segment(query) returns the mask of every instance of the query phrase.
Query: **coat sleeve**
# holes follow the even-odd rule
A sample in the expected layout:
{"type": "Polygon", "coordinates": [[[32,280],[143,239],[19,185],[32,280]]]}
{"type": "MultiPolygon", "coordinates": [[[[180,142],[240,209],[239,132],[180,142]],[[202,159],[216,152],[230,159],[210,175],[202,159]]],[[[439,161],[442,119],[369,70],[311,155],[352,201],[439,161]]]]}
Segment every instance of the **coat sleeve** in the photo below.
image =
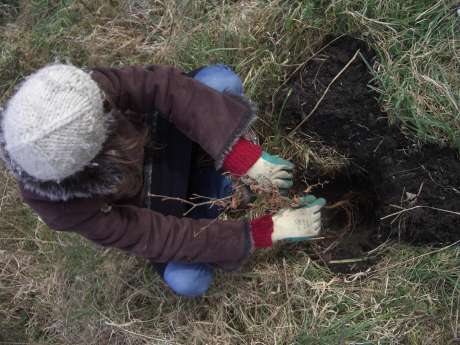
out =
{"type": "Polygon", "coordinates": [[[166,262],[173,261],[211,263],[225,269],[236,269],[248,257],[252,246],[249,231],[249,224],[244,221],[237,221],[199,220],[166,216],[148,209],[129,205],[108,204],[101,200],[95,199],[74,199],[64,202],[55,202],[38,198],[32,198],[23,192],[24,201],[34,209],[45,223],[54,230],[75,232],[104,247],[114,247],[128,252],[134,255],[148,258],[155,262],[166,262]]]}
{"type": "Polygon", "coordinates": [[[92,71],[92,77],[101,87],[112,104],[122,111],[129,110],[141,113],[147,113],[158,111],[190,139],[196,142],[215,160],[216,168],[220,168],[226,155],[255,117],[253,109],[249,103],[242,98],[228,93],[220,93],[189,77],[181,71],[171,66],[152,65],[146,68],[140,67],[128,67],[119,69],[105,68],[97,68],[92,71]]]}

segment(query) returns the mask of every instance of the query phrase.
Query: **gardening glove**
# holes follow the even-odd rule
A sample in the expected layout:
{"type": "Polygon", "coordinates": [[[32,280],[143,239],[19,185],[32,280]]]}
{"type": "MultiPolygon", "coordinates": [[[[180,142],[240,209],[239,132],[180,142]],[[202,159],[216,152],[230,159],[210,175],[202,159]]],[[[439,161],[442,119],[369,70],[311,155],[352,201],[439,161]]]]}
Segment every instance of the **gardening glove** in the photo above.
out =
{"type": "Polygon", "coordinates": [[[241,177],[243,182],[249,184],[254,181],[266,189],[268,189],[274,186],[285,192],[293,186],[293,170],[294,166],[291,162],[276,156],[271,155],[266,152],[262,151],[261,147],[244,139],[240,139],[233,147],[231,151],[225,158],[223,164],[223,168],[235,176],[241,177]]]}
{"type": "Polygon", "coordinates": [[[318,235],[321,229],[321,208],[326,204],[326,200],[322,198],[317,198],[312,195],[306,195],[300,199],[299,205],[294,208],[283,209],[273,215],[268,215],[254,219],[251,223],[251,232],[254,244],[256,248],[269,247],[275,242],[281,240],[298,241],[307,240],[318,235]]]}
{"type": "Polygon", "coordinates": [[[296,208],[290,208],[281,210],[272,217],[274,226],[272,237],[273,242],[280,240],[287,240],[296,241],[307,240],[317,235],[321,229],[321,208],[325,205],[326,200],[322,198],[317,198],[312,195],[308,195],[301,198],[299,206],[296,208]]]}
{"type": "Polygon", "coordinates": [[[249,170],[247,171],[246,176],[253,180],[255,180],[258,184],[267,188],[274,186],[282,190],[287,190],[293,186],[293,174],[294,164],[289,161],[276,156],[271,155],[263,151],[261,156],[249,170]]]}

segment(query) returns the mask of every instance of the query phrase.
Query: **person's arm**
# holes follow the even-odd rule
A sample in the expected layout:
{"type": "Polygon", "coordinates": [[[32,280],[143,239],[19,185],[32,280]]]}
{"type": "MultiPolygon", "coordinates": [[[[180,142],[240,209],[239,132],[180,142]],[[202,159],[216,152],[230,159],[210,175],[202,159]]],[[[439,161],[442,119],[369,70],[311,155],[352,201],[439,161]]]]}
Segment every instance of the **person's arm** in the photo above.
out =
{"type": "Polygon", "coordinates": [[[104,68],[96,68],[91,72],[92,77],[100,86],[113,106],[123,111],[130,110],[141,113],[149,113],[157,111],[174,125],[190,139],[197,143],[215,160],[216,168],[220,168],[225,157],[246,130],[255,117],[254,111],[249,103],[241,97],[226,93],[221,93],[189,77],[177,68],[170,66],[153,65],[148,67],[104,68]]]}
{"type": "Polygon", "coordinates": [[[40,217],[50,228],[60,231],[70,231],[78,233],[99,245],[121,249],[137,256],[149,258],[157,262],[167,262],[172,261],[213,263],[225,268],[237,268],[249,255],[252,247],[249,222],[243,221],[197,220],[189,218],[179,218],[171,216],[165,216],[149,209],[128,205],[108,204],[100,199],[73,199],[66,202],[53,202],[40,197],[26,190],[22,190],[24,201],[35,210],[40,217]]]}
{"type": "Polygon", "coordinates": [[[122,110],[131,110],[142,113],[147,113],[157,110],[193,141],[197,142],[215,161],[216,169],[222,167],[233,175],[239,177],[247,177],[269,188],[273,185],[284,190],[289,189],[292,185],[292,176],[293,164],[262,151],[261,147],[240,138],[255,117],[254,111],[250,104],[241,97],[226,93],[221,93],[195,80],[176,68],[169,66],[152,65],[146,68],[142,67],[128,67],[119,69],[109,68],[97,68],[92,71],[92,76],[104,91],[112,104],[122,110]]]}
{"type": "Polygon", "coordinates": [[[274,242],[281,240],[304,240],[316,236],[321,228],[321,218],[320,209],[325,205],[325,200],[309,196],[301,198],[298,208],[282,210],[273,215],[266,215],[250,221],[226,221],[202,219],[178,218],[164,215],[145,208],[125,205],[109,204],[100,199],[75,199],[65,202],[52,202],[25,190],[21,189],[24,200],[41,218],[50,228],[60,231],[72,231],[78,233],[104,247],[112,247],[124,250],[134,255],[149,258],[157,262],[166,262],[173,261],[211,263],[226,269],[237,269],[250,254],[253,249],[271,247],[274,242]]]}

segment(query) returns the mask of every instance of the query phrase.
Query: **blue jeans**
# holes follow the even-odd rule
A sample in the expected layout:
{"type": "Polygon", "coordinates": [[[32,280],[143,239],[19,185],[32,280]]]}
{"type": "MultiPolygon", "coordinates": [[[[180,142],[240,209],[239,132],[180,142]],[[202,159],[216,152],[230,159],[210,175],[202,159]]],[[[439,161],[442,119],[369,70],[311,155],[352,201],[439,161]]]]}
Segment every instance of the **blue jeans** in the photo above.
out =
{"type": "MultiPolygon", "coordinates": [[[[191,263],[169,262],[164,267],[162,276],[164,280],[173,291],[179,295],[190,297],[195,297],[203,295],[208,289],[213,279],[213,266],[203,263],[191,263]]],[[[232,193],[232,186],[230,180],[226,177],[222,175],[212,167],[198,170],[193,176],[191,183],[191,190],[196,194],[207,197],[219,199],[228,196],[232,193]]],[[[199,81],[216,90],[222,92],[226,91],[239,95],[243,95],[243,86],[239,77],[227,66],[220,64],[205,67],[201,69],[194,75],[194,79],[199,81]]],[[[193,210],[188,216],[195,219],[204,218],[216,218],[219,214],[221,210],[216,206],[202,206],[193,210]]]]}

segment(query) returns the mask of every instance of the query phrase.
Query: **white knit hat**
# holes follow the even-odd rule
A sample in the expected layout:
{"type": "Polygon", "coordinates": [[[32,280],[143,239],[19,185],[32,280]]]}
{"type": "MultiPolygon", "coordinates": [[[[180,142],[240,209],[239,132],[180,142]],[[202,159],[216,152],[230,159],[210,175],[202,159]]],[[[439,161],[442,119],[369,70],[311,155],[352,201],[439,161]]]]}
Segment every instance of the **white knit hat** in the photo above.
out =
{"type": "Polygon", "coordinates": [[[11,159],[30,175],[40,180],[47,181],[59,181],[83,169],[101,150],[103,144],[107,137],[108,127],[107,115],[103,111],[103,94],[96,83],[89,74],[71,65],[55,64],[43,68],[29,76],[9,102],[3,116],[2,128],[7,151],[11,159]]]}

